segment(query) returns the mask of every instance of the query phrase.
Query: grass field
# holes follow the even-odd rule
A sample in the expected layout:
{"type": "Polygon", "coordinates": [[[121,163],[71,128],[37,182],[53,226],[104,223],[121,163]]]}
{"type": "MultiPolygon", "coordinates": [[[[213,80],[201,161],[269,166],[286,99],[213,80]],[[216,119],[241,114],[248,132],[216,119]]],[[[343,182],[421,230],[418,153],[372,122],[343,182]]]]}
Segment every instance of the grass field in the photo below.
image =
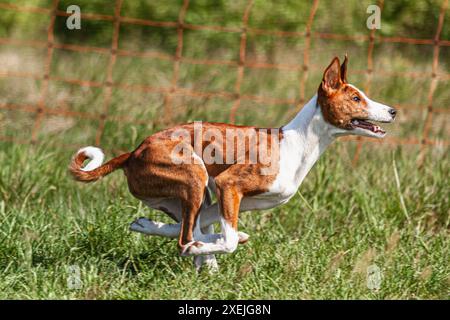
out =
{"type": "Polygon", "coordinates": [[[92,185],[77,184],[69,178],[66,168],[71,154],[46,146],[31,149],[23,146],[2,145],[0,155],[2,166],[0,177],[0,218],[2,222],[0,228],[0,298],[64,298],[201,299],[220,298],[227,299],[392,298],[448,298],[450,281],[448,228],[449,224],[449,195],[448,175],[449,161],[447,154],[437,151],[426,160],[426,166],[419,170],[414,157],[400,149],[378,147],[363,154],[360,165],[354,168],[350,164],[348,149],[341,142],[334,145],[319,162],[307,178],[300,191],[287,205],[263,212],[243,213],[239,228],[251,235],[249,243],[239,247],[236,253],[219,257],[221,273],[210,275],[207,271],[196,275],[190,258],[178,257],[176,241],[155,237],[147,237],[128,231],[128,224],[138,216],[150,216],[156,220],[168,221],[163,215],[145,208],[128,193],[123,174],[118,172],[92,185]],[[382,281],[379,290],[367,289],[367,267],[373,263],[381,269],[382,281]],[[70,289],[67,284],[68,267],[74,265],[80,268],[82,285],[80,289],[70,289]]]}
{"type": "MultiPolygon", "coordinates": [[[[170,222],[164,214],[146,208],[128,192],[122,172],[117,172],[94,184],[86,185],[73,182],[66,167],[77,148],[94,144],[104,99],[103,87],[85,87],[62,81],[50,80],[45,107],[92,115],[90,119],[48,113],[44,115],[35,145],[28,144],[37,114],[18,108],[0,108],[0,299],[364,299],[448,299],[450,295],[450,187],[449,183],[450,163],[448,144],[440,143],[450,137],[449,116],[442,112],[433,114],[428,139],[438,142],[429,148],[420,166],[419,145],[364,144],[357,165],[352,164],[356,142],[337,140],[309,173],[296,196],[285,205],[275,209],[241,214],[239,228],[250,235],[250,242],[240,246],[234,254],[218,256],[221,273],[195,272],[191,258],[179,258],[176,241],[133,233],[127,228],[136,217],[148,216],[155,220],[170,222]],[[379,267],[381,278],[379,289],[369,289],[367,271],[374,266],[379,267]],[[72,288],[69,284],[72,268],[79,269],[80,288],[72,288]]],[[[144,138],[168,125],[197,120],[227,122],[235,99],[174,95],[170,112],[164,108],[164,94],[114,89],[100,145],[109,159],[123,151],[133,150],[144,138]],[[118,121],[113,117],[127,117],[129,121],[118,121]]],[[[392,138],[422,140],[427,106],[431,82],[433,46],[401,43],[376,42],[373,53],[374,67],[369,96],[376,100],[400,108],[396,123],[384,126],[392,138]],[[382,76],[378,71],[406,72],[425,75],[421,77],[382,76]]],[[[0,49],[0,105],[34,105],[40,100],[43,79],[1,75],[19,73],[42,74],[48,47],[27,47],[1,43],[0,49]]],[[[368,42],[312,39],[310,50],[310,68],[305,90],[307,99],[313,96],[320,82],[323,70],[335,55],[349,54],[349,81],[362,89],[366,87],[368,42]]],[[[386,19],[380,33],[386,36],[433,38],[435,26],[426,24],[438,19],[440,0],[385,2],[386,19]]],[[[245,68],[240,94],[279,99],[298,100],[302,70],[245,68]]],[[[320,1],[312,31],[340,33],[346,35],[367,35],[365,8],[371,1],[348,1],[348,6],[329,0],[320,1]]],[[[173,61],[119,56],[114,67],[113,83],[167,87],[172,82],[173,61]]],[[[52,77],[104,82],[110,54],[82,53],[54,48],[50,72],[52,77]]],[[[303,2],[291,1],[283,6],[279,2],[255,1],[249,27],[295,31],[304,30],[310,7],[303,2]]],[[[240,34],[184,30],[183,58],[238,60],[240,34]]],[[[181,62],[177,87],[202,92],[226,91],[234,93],[238,68],[227,65],[200,65],[181,62]]],[[[270,63],[301,64],[305,47],[304,38],[280,38],[257,34],[248,34],[246,60],[270,63]]],[[[161,54],[174,54],[177,43],[177,29],[123,25],[118,49],[161,54]]],[[[235,122],[266,127],[284,125],[302,105],[271,104],[242,100],[235,122]]],[[[33,13],[18,14],[7,8],[0,12],[0,37],[45,41],[49,17],[39,17],[33,13]]],[[[205,1],[192,1],[185,20],[190,23],[240,26],[243,9],[248,1],[222,2],[224,8],[216,11],[205,1]]],[[[87,22],[81,34],[66,32],[63,17],[57,17],[55,42],[110,48],[112,25],[111,21],[87,22]]],[[[181,1],[174,0],[156,5],[154,1],[140,2],[144,9],[140,10],[135,1],[124,1],[124,14],[146,19],[149,11],[155,20],[176,20],[181,1]]],[[[449,46],[441,46],[437,71],[439,78],[433,97],[433,108],[441,110],[450,108],[450,73],[449,46]]],[[[113,7],[88,0],[80,1],[91,13],[112,14],[113,7]]],[[[51,0],[20,0],[22,4],[50,6],[51,0]]],[[[441,39],[448,40],[450,17],[447,11],[441,39]]]]}

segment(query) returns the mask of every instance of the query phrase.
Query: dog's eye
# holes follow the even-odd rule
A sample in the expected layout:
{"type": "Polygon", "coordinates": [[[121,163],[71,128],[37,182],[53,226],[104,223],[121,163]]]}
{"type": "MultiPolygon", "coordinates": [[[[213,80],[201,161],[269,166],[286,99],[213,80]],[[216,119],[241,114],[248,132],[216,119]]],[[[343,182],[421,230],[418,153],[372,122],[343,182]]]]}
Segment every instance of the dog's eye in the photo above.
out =
{"type": "Polygon", "coordinates": [[[353,101],[358,102],[361,100],[358,96],[354,96],[352,99],[353,101]]]}

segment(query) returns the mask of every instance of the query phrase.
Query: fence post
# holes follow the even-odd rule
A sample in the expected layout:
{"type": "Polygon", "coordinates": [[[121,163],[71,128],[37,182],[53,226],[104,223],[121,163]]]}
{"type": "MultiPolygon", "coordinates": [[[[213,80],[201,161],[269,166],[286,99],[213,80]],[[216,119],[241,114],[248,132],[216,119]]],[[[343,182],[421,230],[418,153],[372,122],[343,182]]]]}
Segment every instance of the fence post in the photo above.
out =
{"type": "Polygon", "coordinates": [[[37,142],[38,135],[42,120],[46,111],[46,103],[50,78],[52,59],[53,59],[54,45],[54,31],[56,16],[59,0],[53,0],[52,4],[51,11],[50,23],[47,30],[47,53],[44,68],[44,72],[43,79],[41,85],[41,93],[40,98],[37,104],[36,112],[36,116],[34,124],[31,135],[31,143],[34,144],[37,142]]]}
{"type": "Polygon", "coordinates": [[[184,34],[184,19],[189,6],[189,0],[184,0],[178,16],[177,31],[177,46],[175,55],[174,59],[172,80],[171,81],[171,86],[168,93],[167,92],[164,98],[164,115],[163,124],[170,124],[170,116],[174,114],[172,114],[172,108],[173,96],[177,90],[177,84],[179,77],[179,71],[182,57],[184,34]]]}
{"type": "Polygon", "coordinates": [[[443,0],[438,20],[438,23],[434,40],[433,56],[432,67],[432,77],[428,94],[427,116],[426,117],[422,135],[421,148],[418,160],[418,165],[422,166],[424,162],[427,144],[428,144],[428,136],[430,128],[432,123],[433,111],[433,97],[439,80],[437,75],[439,63],[439,59],[440,43],[439,43],[441,31],[442,31],[445,14],[446,9],[448,4],[448,0],[443,0]]]}
{"type": "Polygon", "coordinates": [[[240,45],[239,54],[239,59],[237,73],[237,79],[235,85],[235,93],[236,99],[231,109],[230,114],[230,122],[235,124],[236,113],[241,103],[241,86],[244,78],[245,66],[246,55],[247,35],[248,21],[250,13],[251,8],[253,4],[253,0],[248,0],[248,1],[242,20],[242,28],[240,45]]]}
{"type": "Polygon", "coordinates": [[[309,58],[311,38],[311,31],[314,18],[317,11],[319,0],[314,0],[310,12],[308,21],[306,26],[305,35],[305,46],[303,56],[302,72],[302,76],[300,81],[299,92],[299,103],[301,104],[305,103],[305,92],[306,82],[308,78],[309,66],[309,58]]]}
{"type": "Polygon", "coordinates": [[[113,25],[113,31],[112,42],[110,52],[110,57],[109,62],[107,68],[106,81],[103,85],[104,100],[103,101],[102,112],[100,115],[99,125],[96,133],[95,144],[100,145],[102,135],[103,135],[105,125],[107,118],[110,105],[111,101],[112,90],[113,84],[113,71],[117,58],[118,47],[120,28],[120,13],[123,1],[124,0],[116,0],[115,5],[113,25]]]}

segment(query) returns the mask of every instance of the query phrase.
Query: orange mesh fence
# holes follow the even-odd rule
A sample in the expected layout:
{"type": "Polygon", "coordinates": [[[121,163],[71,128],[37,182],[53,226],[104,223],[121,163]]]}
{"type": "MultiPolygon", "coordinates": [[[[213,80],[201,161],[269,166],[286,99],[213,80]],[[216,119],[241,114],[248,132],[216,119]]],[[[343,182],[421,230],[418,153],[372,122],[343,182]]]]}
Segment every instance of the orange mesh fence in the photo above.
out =
{"type": "MultiPolygon", "coordinates": [[[[0,109],[25,111],[36,115],[30,140],[0,136],[0,141],[12,141],[25,144],[38,142],[38,135],[43,115],[52,115],[97,120],[99,124],[95,137],[96,144],[100,144],[106,120],[134,123],[146,123],[146,120],[136,120],[130,117],[110,114],[109,110],[113,89],[117,90],[159,93],[164,96],[164,113],[166,117],[163,122],[169,123],[174,96],[182,96],[208,98],[215,97],[232,101],[229,121],[234,122],[242,100],[246,100],[275,105],[296,105],[306,102],[305,84],[308,80],[309,70],[320,70],[324,67],[310,63],[310,44],[315,39],[330,39],[342,41],[367,41],[367,70],[352,70],[352,74],[366,75],[365,91],[370,94],[373,71],[373,54],[375,43],[398,43],[433,46],[432,67],[431,72],[405,72],[382,70],[377,70],[377,76],[386,77],[401,77],[415,79],[430,78],[431,82],[426,105],[396,104],[399,109],[406,108],[427,111],[421,139],[415,138],[404,139],[392,137],[379,140],[361,138],[351,139],[357,141],[357,147],[353,161],[357,162],[363,143],[385,143],[397,145],[421,145],[422,156],[426,146],[441,145],[449,145],[449,141],[428,139],[434,113],[450,114],[448,106],[438,107],[433,106],[433,98],[438,82],[442,80],[450,80],[450,74],[438,73],[440,47],[450,47],[450,40],[440,39],[448,4],[448,0],[442,0],[434,38],[430,39],[419,39],[404,37],[383,37],[376,34],[376,29],[370,30],[367,35],[347,35],[317,32],[313,32],[312,28],[320,0],[313,0],[311,6],[305,30],[301,32],[262,29],[249,27],[248,22],[252,7],[254,1],[248,0],[242,18],[242,28],[211,25],[198,25],[186,23],[184,19],[189,8],[189,0],[184,0],[178,16],[178,21],[156,21],[122,16],[121,12],[123,0],[115,0],[114,15],[81,13],[81,20],[110,21],[113,25],[112,42],[110,48],[83,45],[55,43],[54,39],[55,17],[69,17],[68,13],[58,10],[59,0],[53,0],[51,8],[24,6],[7,3],[0,3],[0,9],[6,9],[50,16],[50,22],[47,29],[47,41],[0,38],[0,45],[13,45],[22,47],[47,48],[43,75],[29,72],[13,72],[0,70],[0,78],[21,78],[41,80],[40,97],[35,104],[20,104],[6,103],[0,104],[0,109]],[[240,34],[239,61],[227,60],[200,59],[183,56],[184,30],[202,30],[240,34]],[[265,96],[242,94],[241,90],[246,69],[267,69],[301,71],[298,81],[298,99],[272,98],[265,96]],[[165,60],[173,63],[173,73],[169,86],[159,87],[142,84],[117,83],[113,81],[114,67],[118,56],[165,60]],[[93,81],[61,77],[50,74],[54,48],[83,53],[91,52],[109,56],[105,81],[93,81]],[[250,61],[246,58],[247,38],[248,34],[271,36],[285,38],[304,38],[303,62],[299,64],[250,61]],[[130,51],[119,48],[120,24],[125,24],[167,28],[175,28],[177,32],[177,47],[173,55],[163,53],[130,51]],[[233,91],[199,91],[178,86],[180,64],[203,65],[224,65],[236,68],[237,76],[233,91]],[[79,86],[99,88],[103,89],[103,104],[101,112],[82,112],[47,106],[49,81],[58,81],[79,86]]],[[[382,10],[384,1],[379,0],[378,5],[382,10]]]]}

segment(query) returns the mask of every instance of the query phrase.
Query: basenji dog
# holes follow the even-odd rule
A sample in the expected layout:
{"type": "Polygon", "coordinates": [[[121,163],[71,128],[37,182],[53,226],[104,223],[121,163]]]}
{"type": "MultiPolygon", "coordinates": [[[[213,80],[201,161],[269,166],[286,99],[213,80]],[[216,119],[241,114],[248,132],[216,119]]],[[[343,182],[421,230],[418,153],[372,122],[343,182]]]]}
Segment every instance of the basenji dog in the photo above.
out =
{"type": "Polygon", "coordinates": [[[370,122],[392,122],[396,115],[396,109],[369,99],[363,92],[347,82],[347,69],[348,59],[346,55],[342,65],[336,56],[325,70],[317,92],[312,98],[290,122],[280,128],[263,128],[217,123],[196,122],[177,126],[158,132],[145,139],[134,151],[123,154],[102,165],[104,156],[100,148],[86,147],[77,152],[68,168],[76,180],[84,182],[95,181],[120,168],[124,170],[130,192],[147,206],[165,212],[178,223],[168,224],[152,221],[146,218],[139,218],[131,224],[130,230],[146,234],[177,238],[181,256],[194,256],[194,263],[198,269],[203,263],[215,270],[217,264],[214,254],[231,253],[236,250],[238,243],[247,242],[249,235],[238,231],[239,212],[272,208],[285,203],[295,195],[304,178],[327,147],[339,136],[354,135],[381,138],[386,134],[382,128],[370,122]],[[215,235],[213,225],[220,221],[221,232],[215,235]],[[211,193],[215,194],[217,201],[212,204],[211,193]],[[85,159],[90,159],[89,163],[83,167],[85,159]]]}

